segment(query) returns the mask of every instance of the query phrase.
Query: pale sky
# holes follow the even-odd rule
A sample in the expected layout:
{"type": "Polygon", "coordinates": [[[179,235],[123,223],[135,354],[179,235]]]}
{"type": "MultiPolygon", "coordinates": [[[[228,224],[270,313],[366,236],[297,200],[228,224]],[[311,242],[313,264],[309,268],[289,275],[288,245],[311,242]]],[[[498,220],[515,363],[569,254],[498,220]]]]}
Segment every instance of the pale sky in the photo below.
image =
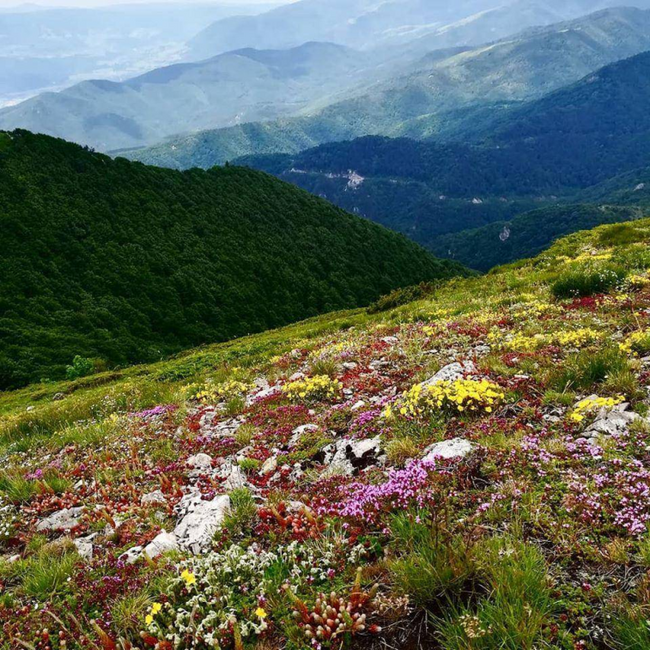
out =
{"type": "Polygon", "coordinates": [[[216,4],[266,4],[271,3],[280,4],[284,2],[291,2],[296,0],[37,0],[34,2],[20,2],[20,0],[0,0],[0,8],[14,8],[22,4],[52,7],[94,7],[121,4],[144,4],[148,3],[155,4],[163,2],[172,2],[178,4],[192,2],[203,4],[215,3],[216,4]]]}

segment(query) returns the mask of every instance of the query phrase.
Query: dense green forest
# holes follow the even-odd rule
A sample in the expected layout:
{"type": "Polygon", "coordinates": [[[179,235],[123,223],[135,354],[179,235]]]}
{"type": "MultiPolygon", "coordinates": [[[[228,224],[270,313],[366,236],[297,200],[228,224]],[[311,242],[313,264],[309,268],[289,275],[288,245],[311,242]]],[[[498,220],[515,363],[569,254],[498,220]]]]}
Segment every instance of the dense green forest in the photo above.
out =
{"type": "Polygon", "coordinates": [[[43,378],[60,377],[75,355],[100,359],[110,366],[152,360],[190,346],[241,336],[344,307],[364,305],[396,287],[457,274],[463,270],[454,263],[438,261],[404,237],[346,213],[309,194],[254,170],[230,167],[179,172],[111,158],[53,138],[19,131],[0,134],[0,387],[5,389],[43,378]]]}
{"type": "Polygon", "coordinates": [[[645,213],[640,209],[635,207],[588,205],[568,205],[566,206],[552,206],[525,213],[508,222],[498,222],[479,228],[446,235],[439,237],[432,246],[433,251],[443,256],[457,260],[476,270],[484,271],[501,264],[533,257],[548,247],[559,237],[581,230],[586,230],[602,224],[625,222],[643,217],[645,213]]]}

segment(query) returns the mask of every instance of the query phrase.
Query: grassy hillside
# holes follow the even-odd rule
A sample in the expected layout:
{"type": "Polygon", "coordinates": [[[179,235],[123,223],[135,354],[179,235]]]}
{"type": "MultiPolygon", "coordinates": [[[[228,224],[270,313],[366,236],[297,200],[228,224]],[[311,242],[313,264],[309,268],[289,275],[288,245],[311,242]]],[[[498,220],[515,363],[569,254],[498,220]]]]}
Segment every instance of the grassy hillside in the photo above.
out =
{"type": "Polygon", "coordinates": [[[647,571],[650,564],[649,505],[648,355],[650,351],[650,219],[573,234],[534,260],[495,270],[486,277],[454,280],[414,302],[398,306],[406,294],[395,294],[372,315],[360,310],[319,317],[293,326],[194,351],[168,361],[65,383],[43,384],[0,395],[0,561],[2,650],[30,647],[75,650],[90,648],[214,648],[255,650],[308,649],[315,634],[324,649],[383,647],[499,650],[649,648],[647,571]],[[186,549],[188,494],[203,495],[193,513],[224,506],[206,527],[198,557],[186,549]],[[166,540],[170,553],[160,555],[151,540],[166,540]],[[337,622],[328,605],[346,612],[337,622]],[[445,377],[422,384],[444,367],[445,377]]]}
{"type": "Polygon", "coordinates": [[[439,236],[431,245],[432,250],[443,257],[451,258],[480,271],[486,271],[498,265],[532,257],[549,247],[555,239],[571,233],[603,224],[623,222],[647,216],[650,210],[637,207],[622,207],[602,205],[579,204],[552,206],[521,214],[510,221],[500,221],[475,229],[439,236]]]}
{"type": "Polygon", "coordinates": [[[323,201],[256,171],[230,168],[180,173],[109,158],[52,138],[20,131],[0,134],[0,239],[3,243],[0,270],[0,390],[40,379],[60,377],[75,355],[98,359],[109,366],[157,359],[190,346],[223,340],[340,308],[365,305],[392,288],[458,274],[459,266],[436,260],[406,239],[341,211],[323,201]]]}

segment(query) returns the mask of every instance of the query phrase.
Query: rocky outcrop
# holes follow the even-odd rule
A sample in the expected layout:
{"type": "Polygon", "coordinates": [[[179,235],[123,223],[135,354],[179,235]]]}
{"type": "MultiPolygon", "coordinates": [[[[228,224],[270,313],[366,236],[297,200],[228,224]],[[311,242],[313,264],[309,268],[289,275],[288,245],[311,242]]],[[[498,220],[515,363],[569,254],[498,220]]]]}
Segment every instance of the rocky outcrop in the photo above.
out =
{"type": "Polygon", "coordinates": [[[220,528],[230,508],[230,498],[226,495],[219,495],[210,500],[204,500],[200,492],[194,490],[183,497],[177,507],[179,521],[174,531],[180,548],[198,554],[205,552],[210,548],[213,536],[220,528]]]}

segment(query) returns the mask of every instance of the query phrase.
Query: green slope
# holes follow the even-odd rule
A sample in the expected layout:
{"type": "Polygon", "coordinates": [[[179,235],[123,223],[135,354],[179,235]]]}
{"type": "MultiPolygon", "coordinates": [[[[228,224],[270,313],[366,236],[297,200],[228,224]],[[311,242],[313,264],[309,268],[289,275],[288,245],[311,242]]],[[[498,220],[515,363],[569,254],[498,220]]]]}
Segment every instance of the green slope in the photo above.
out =
{"type": "Polygon", "coordinates": [[[461,271],[457,265],[439,261],[404,238],[344,212],[319,199],[264,174],[241,168],[180,172],[147,167],[121,159],[114,160],[59,140],[20,131],[0,136],[0,389],[59,374],[75,354],[103,359],[110,365],[152,360],[187,347],[259,331],[327,311],[366,304],[392,288],[425,280],[451,276],[461,271]]]}
{"type": "Polygon", "coordinates": [[[650,213],[639,208],[579,204],[581,205],[553,206],[522,214],[510,221],[497,222],[478,228],[444,235],[434,240],[430,247],[435,253],[457,260],[480,271],[486,271],[495,266],[535,256],[549,246],[559,237],[584,229],[589,229],[602,224],[618,223],[640,218],[650,213]]]}

